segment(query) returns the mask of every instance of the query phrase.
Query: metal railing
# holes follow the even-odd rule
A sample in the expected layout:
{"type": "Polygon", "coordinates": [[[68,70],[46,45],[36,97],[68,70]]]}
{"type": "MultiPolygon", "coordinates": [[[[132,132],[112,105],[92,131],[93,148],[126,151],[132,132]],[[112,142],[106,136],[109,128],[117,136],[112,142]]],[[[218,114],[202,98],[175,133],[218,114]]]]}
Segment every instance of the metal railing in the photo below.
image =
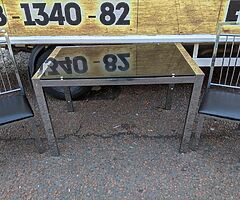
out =
{"type": "Polygon", "coordinates": [[[5,40],[5,43],[0,45],[0,95],[21,91],[23,92],[23,88],[21,80],[19,74],[16,61],[13,52],[9,37],[6,31],[2,30],[0,30],[0,34],[4,36],[5,40]]]}
{"type": "MultiPolygon", "coordinates": [[[[230,34],[232,33],[226,34],[222,29],[222,28],[225,24],[224,23],[219,25],[218,29],[218,33],[216,38],[216,42],[214,48],[212,60],[211,65],[210,75],[209,76],[208,87],[213,86],[217,86],[230,88],[239,89],[240,87],[240,58],[239,60],[240,52],[240,44],[239,42],[240,38],[240,34],[230,34]],[[219,52],[219,45],[223,45],[224,49],[222,52],[219,52]],[[221,57],[221,59],[218,58],[221,57]]],[[[230,24],[231,26],[235,26],[239,28],[240,28],[240,24],[230,24]]],[[[229,22],[227,25],[229,26],[229,22]]]]}

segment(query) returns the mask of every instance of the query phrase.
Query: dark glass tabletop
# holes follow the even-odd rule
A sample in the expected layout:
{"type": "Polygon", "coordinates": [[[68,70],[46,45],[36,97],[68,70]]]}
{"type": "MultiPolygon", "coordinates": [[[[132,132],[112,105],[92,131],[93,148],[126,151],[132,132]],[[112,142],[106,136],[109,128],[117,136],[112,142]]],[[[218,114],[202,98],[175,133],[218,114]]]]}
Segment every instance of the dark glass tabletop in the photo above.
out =
{"type": "Polygon", "coordinates": [[[144,44],[122,45],[109,45],[87,46],[69,46],[57,47],[40,68],[40,69],[37,73],[37,77],[41,79],[78,79],[101,78],[106,78],[127,77],[131,78],[142,77],[156,77],[187,76],[191,76],[195,75],[194,71],[189,63],[182,54],[181,49],[175,44],[165,43],[167,44],[144,44]]]}

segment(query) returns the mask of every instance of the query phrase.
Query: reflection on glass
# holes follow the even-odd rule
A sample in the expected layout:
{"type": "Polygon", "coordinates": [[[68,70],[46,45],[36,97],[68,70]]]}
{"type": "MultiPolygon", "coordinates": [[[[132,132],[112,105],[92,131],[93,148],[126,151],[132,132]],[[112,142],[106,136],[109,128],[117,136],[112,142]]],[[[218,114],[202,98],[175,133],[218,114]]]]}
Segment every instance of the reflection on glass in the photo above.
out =
{"type": "Polygon", "coordinates": [[[57,79],[80,78],[100,78],[123,77],[145,77],[168,76],[183,76],[194,75],[193,71],[175,44],[141,44],[137,45],[116,45],[73,47],[57,47],[55,50],[45,62],[39,71],[42,79],[57,79]]]}

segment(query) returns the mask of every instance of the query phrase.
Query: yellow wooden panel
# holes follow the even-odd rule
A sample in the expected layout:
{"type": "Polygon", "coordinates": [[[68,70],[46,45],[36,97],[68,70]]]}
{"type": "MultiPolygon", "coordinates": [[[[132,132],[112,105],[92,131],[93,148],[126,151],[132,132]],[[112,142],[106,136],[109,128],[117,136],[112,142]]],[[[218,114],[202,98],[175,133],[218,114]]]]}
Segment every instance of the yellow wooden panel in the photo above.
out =
{"type": "MultiPolygon", "coordinates": [[[[228,0],[107,0],[61,0],[57,1],[49,0],[2,0],[8,19],[8,25],[11,32],[10,34],[16,36],[50,36],[54,35],[58,36],[63,35],[101,35],[105,36],[110,35],[151,35],[162,34],[166,35],[171,34],[214,34],[215,32],[217,22],[224,20],[228,0]],[[25,25],[26,18],[24,10],[19,4],[26,3],[31,7],[31,18],[43,20],[38,15],[38,9],[32,8],[32,3],[46,3],[47,5],[45,10],[50,16],[54,3],[61,3],[63,11],[64,11],[65,6],[71,2],[80,5],[82,14],[82,22],[78,25],[69,25],[65,20],[64,25],[59,25],[58,22],[50,22],[46,25],[25,25]],[[114,14],[117,19],[115,21],[113,25],[104,25],[99,21],[101,11],[100,7],[104,2],[109,2],[113,4],[114,8],[114,14]],[[120,2],[124,2],[128,4],[130,8],[129,13],[126,18],[131,23],[128,25],[116,25],[117,20],[123,14],[123,8],[119,8],[116,12],[116,7],[120,2]]],[[[66,13],[63,13],[65,18],[66,13]]]]}
{"type": "Polygon", "coordinates": [[[178,9],[178,14],[179,26],[180,34],[187,34],[192,33],[190,34],[209,33],[215,33],[216,27],[217,22],[218,24],[219,13],[221,8],[222,2],[222,0],[177,0],[178,4],[179,4],[178,9]]]}
{"type": "MultiPolygon", "coordinates": [[[[115,35],[132,34],[136,34],[137,18],[137,0],[121,0],[121,2],[127,2],[130,8],[129,14],[125,19],[129,18],[131,21],[130,25],[103,25],[99,20],[101,12],[100,7],[106,1],[102,0],[60,0],[56,2],[62,4],[63,13],[64,9],[68,3],[77,3],[81,8],[82,20],[80,24],[75,26],[67,24],[65,20],[65,25],[60,25],[56,22],[51,22],[47,25],[42,26],[38,25],[32,25],[28,26],[23,24],[26,19],[26,15],[23,8],[21,8],[20,4],[27,3],[31,10],[32,19],[38,19],[42,20],[42,17],[37,16],[38,9],[36,7],[34,10],[32,3],[46,3],[45,11],[50,15],[52,9],[55,1],[47,0],[41,0],[37,1],[31,0],[16,0],[12,1],[8,0],[4,0],[5,9],[9,17],[9,25],[11,29],[11,34],[19,36],[26,35],[86,35],[115,35]],[[89,16],[96,16],[96,18],[89,18],[89,16]],[[12,16],[16,16],[13,20],[12,16]]],[[[118,19],[123,10],[121,7],[115,14],[118,19]]],[[[120,1],[116,0],[111,0],[115,8],[120,1]]],[[[71,13],[73,10],[71,8],[71,13]]],[[[117,18],[115,21],[117,22],[117,18]]]]}
{"type": "Polygon", "coordinates": [[[228,0],[163,0],[159,1],[145,0],[140,0],[138,16],[139,20],[138,27],[138,33],[143,34],[202,34],[206,34],[215,33],[216,25],[219,20],[219,15],[222,21],[225,15],[223,11],[225,11],[228,0]]]}
{"type": "Polygon", "coordinates": [[[222,5],[220,9],[218,22],[224,22],[228,11],[227,8],[228,10],[228,5],[230,1],[231,0],[222,0],[222,5]]]}
{"type": "Polygon", "coordinates": [[[222,35],[223,33],[228,34],[240,34],[240,26],[232,25],[223,25],[225,26],[221,27],[221,31],[222,35]]]}
{"type": "Polygon", "coordinates": [[[5,29],[3,30],[9,31],[8,28],[7,16],[3,5],[2,0],[0,2],[0,29],[5,29]]]}
{"type": "Polygon", "coordinates": [[[178,34],[179,32],[177,10],[176,4],[175,0],[141,0],[139,1],[138,16],[138,34],[149,34],[153,35],[158,34],[178,34]]]}

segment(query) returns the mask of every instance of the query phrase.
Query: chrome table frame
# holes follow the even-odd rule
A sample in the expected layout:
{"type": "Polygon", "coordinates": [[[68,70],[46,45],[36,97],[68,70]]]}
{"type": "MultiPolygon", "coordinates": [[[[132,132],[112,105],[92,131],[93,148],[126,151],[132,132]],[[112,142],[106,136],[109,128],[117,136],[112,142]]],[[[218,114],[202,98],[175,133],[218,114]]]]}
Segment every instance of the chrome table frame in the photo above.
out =
{"type": "Polygon", "coordinates": [[[202,86],[204,75],[200,68],[196,64],[189,55],[181,44],[176,44],[179,49],[193,71],[194,71],[195,75],[191,76],[164,77],[160,77],[122,78],[101,78],[93,79],[95,78],[77,79],[50,80],[44,79],[40,79],[37,72],[32,79],[34,89],[40,112],[44,125],[47,137],[50,150],[52,156],[60,156],[57,139],[52,125],[51,117],[49,113],[47,102],[44,93],[43,88],[46,87],[63,86],[61,87],[80,86],[93,86],[122,85],[141,85],[164,84],[193,84],[192,94],[190,99],[184,127],[183,134],[180,147],[180,152],[187,152],[188,150],[189,144],[196,115],[198,110],[199,102],[202,86]]]}

